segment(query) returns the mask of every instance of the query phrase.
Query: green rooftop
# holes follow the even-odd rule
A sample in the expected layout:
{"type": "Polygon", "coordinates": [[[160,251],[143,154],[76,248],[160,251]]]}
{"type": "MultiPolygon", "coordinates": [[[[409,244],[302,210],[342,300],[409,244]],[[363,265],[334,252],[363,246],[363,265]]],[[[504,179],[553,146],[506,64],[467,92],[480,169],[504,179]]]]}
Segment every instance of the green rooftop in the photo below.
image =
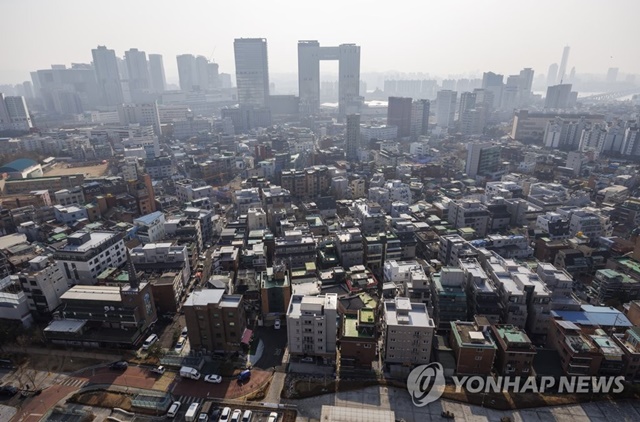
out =
{"type": "MultiPolygon", "coordinates": [[[[361,316],[359,317],[352,315],[345,314],[343,317],[343,336],[347,337],[369,339],[375,339],[375,329],[373,323],[366,322],[370,329],[362,329],[358,330],[358,325],[360,324],[359,319],[361,316]]],[[[374,310],[370,310],[372,314],[374,310]]]]}
{"type": "Polygon", "coordinates": [[[515,326],[509,325],[499,325],[495,327],[498,335],[502,338],[509,344],[530,344],[531,342],[529,338],[524,331],[515,326]]]}
{"type": "Polygon", "coordinates": [[[628,270],[637,274],[640,274],[640,262],[637,261],[629,258],[623,258],[618,260],[618,264],[628,270]]]}

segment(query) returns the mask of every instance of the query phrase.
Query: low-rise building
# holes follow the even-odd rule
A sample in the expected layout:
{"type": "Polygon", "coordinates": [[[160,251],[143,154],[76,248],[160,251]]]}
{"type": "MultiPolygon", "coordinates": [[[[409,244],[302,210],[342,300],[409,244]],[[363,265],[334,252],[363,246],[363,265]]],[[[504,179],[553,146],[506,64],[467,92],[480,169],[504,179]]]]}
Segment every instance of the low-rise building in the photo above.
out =
{"type": "Polygon", "coordinates": [[[312,356],[325,358],[325,362],[335,362],[338,319],[337,309],[338,297],[336,293],[328,293],[323,295],[313,296],[293,295],[287,309],[287,329],[289,349],[290,354],[296,356],[312,356]]]}
{"type": "Polygon", "coordinates": [[[69,288],[66,280],[59,267],[54,260],[47,256],[37,256],[29,261],[29,266],[18,273],[18,278],[23,290],[27,296],[30,311],[39,317],[43,318],[50,317],[51,313],[59,306],[61,302],[60,298],[69,288]]]}
{"type": "Polygon", "coordinates": [[[581,328],[573,322],[553,319],[550,327],[548,331],[547,342],[547,346],[557,350],[560,357],[560,362],[564,372],[568,376],[572,376],[589,375],[594,376],[598,374],[603,356],[592,343],[587,336],[583,334],[581,328]]]}
{"type": "Polygon", "coordinates": [[[497,349],[496,345],[490,334],[490,325],[485,318],[480,317],[473,321],[450,321],[450,345],[455,356],[456,362],[456,375],[488,375],[492,372],[497,349]]]}
{"type": "Polygon", "coordinates": [[[385,300],[383,304],[384,314],[382,319],[383,325],[384,361],[388,368],[397,365],[410,368],[416,365],[426,364],[430,362],[433,337],[436,327],[434,321],[428,313],[426,305],[419,303],[413,303],[407,298],[397,297],[391,300],[385,300]]]}
{"type": "Polygon", "coordinates": [[[531,341],[525,332],[519,328],[511,325],[495,325],[491,327],[493,335],[496,340],[497,352],[494,366],[498,373],[504,376],[530,376],[534,375],[533,362],[537,352],[531,341]]]}
{"type": "Polygon", "coordinates": [[[341,367],[360,367],[370,369],[372,362],[376,361],[377,351],[377,323],[374,309],[368,308],[362,308],[357,311],[357,315],[345,314],[342,317],[340,344],[340,361],[341,367]]]}
{"type": "Polygon", "coordinates": [[[222,289],[204,289],[192,292],[187,298],[183,307],[190,345],[192,350],[219,353],[240,352],[243,340],[248,340],[244,337],[246,326],[243,295],[226,295],[222,289]]]}
{"type": "Polygon", "coordinates": [[[148,334],[150,325],[157,320],[156,310],[150,284],[146,283],[139,283],[134,278],[130,283],[118,286],[91,286],[77,285],[71,288],[61,296],[61,305],[54,314],[54,319],[44,330],[44,337],[52,343],[70,346],[121,348],[129,349],[139,347],[148,334]]]}

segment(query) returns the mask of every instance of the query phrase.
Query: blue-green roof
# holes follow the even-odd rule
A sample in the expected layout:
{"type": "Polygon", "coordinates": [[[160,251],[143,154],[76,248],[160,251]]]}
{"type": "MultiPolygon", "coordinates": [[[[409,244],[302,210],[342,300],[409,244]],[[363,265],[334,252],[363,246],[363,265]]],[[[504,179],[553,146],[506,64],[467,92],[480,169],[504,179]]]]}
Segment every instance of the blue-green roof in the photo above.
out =
{"type": "Polygon", "coordinates": [[[4,166],[0,167],[0,173],[17,172],[21,172],[25,170],[30,167],[34,166],[38,164],[37,162],[31,159],[25,158],[21,158],[13,161],[4,165],[4,166]]]}

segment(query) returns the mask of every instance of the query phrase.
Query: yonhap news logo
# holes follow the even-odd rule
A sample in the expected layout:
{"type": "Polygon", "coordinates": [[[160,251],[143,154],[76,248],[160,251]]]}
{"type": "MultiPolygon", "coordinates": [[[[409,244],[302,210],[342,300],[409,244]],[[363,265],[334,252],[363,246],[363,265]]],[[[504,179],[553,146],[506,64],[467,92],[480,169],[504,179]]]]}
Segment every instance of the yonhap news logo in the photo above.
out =
{"type": "MultiPolygon", "coordinates": [[[[504,376],[491,377],[477,376],[453,376],[452,379],[456,394],[464,390],[469,393],[474,394],[482,393],[541,394],[548,392],[564,394],[584,394],[593,393],[600,394],[621,393],[625,388],[625,376],[612,377],[600,376],[566,376],[557,378],[546,376],[538,377],[504,376]]],[[[434,362],[430,364],[418,366],[411,371],[407,379],[407,387],[413,403],[416,407],[422,407],[439,399],[443,395],[446,384],[443,367],[440,363],[434,362]]]]}
{"type": "Polygon", "coordinates": [[[439,399],[443,394],[445,387],[445,382],[444,371],[442,365],[436,361],[427,365],[422,365],[418,366],[412,370],[407,379],[407,388],[411,396],[413,404],[418,407],[422,407],[439,399]]]}

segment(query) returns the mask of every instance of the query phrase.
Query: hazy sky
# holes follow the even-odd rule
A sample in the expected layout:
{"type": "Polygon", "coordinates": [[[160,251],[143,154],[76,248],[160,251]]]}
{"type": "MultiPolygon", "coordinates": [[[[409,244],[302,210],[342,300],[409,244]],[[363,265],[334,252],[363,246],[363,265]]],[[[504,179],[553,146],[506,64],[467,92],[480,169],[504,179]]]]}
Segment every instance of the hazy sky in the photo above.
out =
{"type": "MultiPolygon", "coordinates": [[[[608,67],[619,67],[621,73],[640,73],[640,26],[637,22],[640,11],[640,0],[617,0],[609,2],[592,0],[549,0],[509,1],[467,0],[463,1],[407,0],[386,1],[356,0],[241,0],[235,1],[197,0],[0,0],[0,83],[17,83],[29,79],[29,71],[48,67],[53,64],[87,63],[91,61],[91,49],[104,44],[122,57],[125,50],[134,47],[147,52],[163,54],[168,82],[177,82],[176,54],[187,53],[212,57],[220,64],[220,72],[234,73],[233,39],[240,37],[266,37],[268,41],[270,71],[297,73],[297,39],[318,39],[322,46],[355,43],[361,46],[361,71],[384,71],[423,72],[443,77],[492,70],[498,73],[511,74],[524,67],[533,67],[538,74],[547,72],[549,64],[560,61],[563,45],[571,45],[571,53],[567,73],[574,65],[579,73],[605,73],[608,67]]],[[[328,72],[338,68],[327,65],[328,72]]]]}

